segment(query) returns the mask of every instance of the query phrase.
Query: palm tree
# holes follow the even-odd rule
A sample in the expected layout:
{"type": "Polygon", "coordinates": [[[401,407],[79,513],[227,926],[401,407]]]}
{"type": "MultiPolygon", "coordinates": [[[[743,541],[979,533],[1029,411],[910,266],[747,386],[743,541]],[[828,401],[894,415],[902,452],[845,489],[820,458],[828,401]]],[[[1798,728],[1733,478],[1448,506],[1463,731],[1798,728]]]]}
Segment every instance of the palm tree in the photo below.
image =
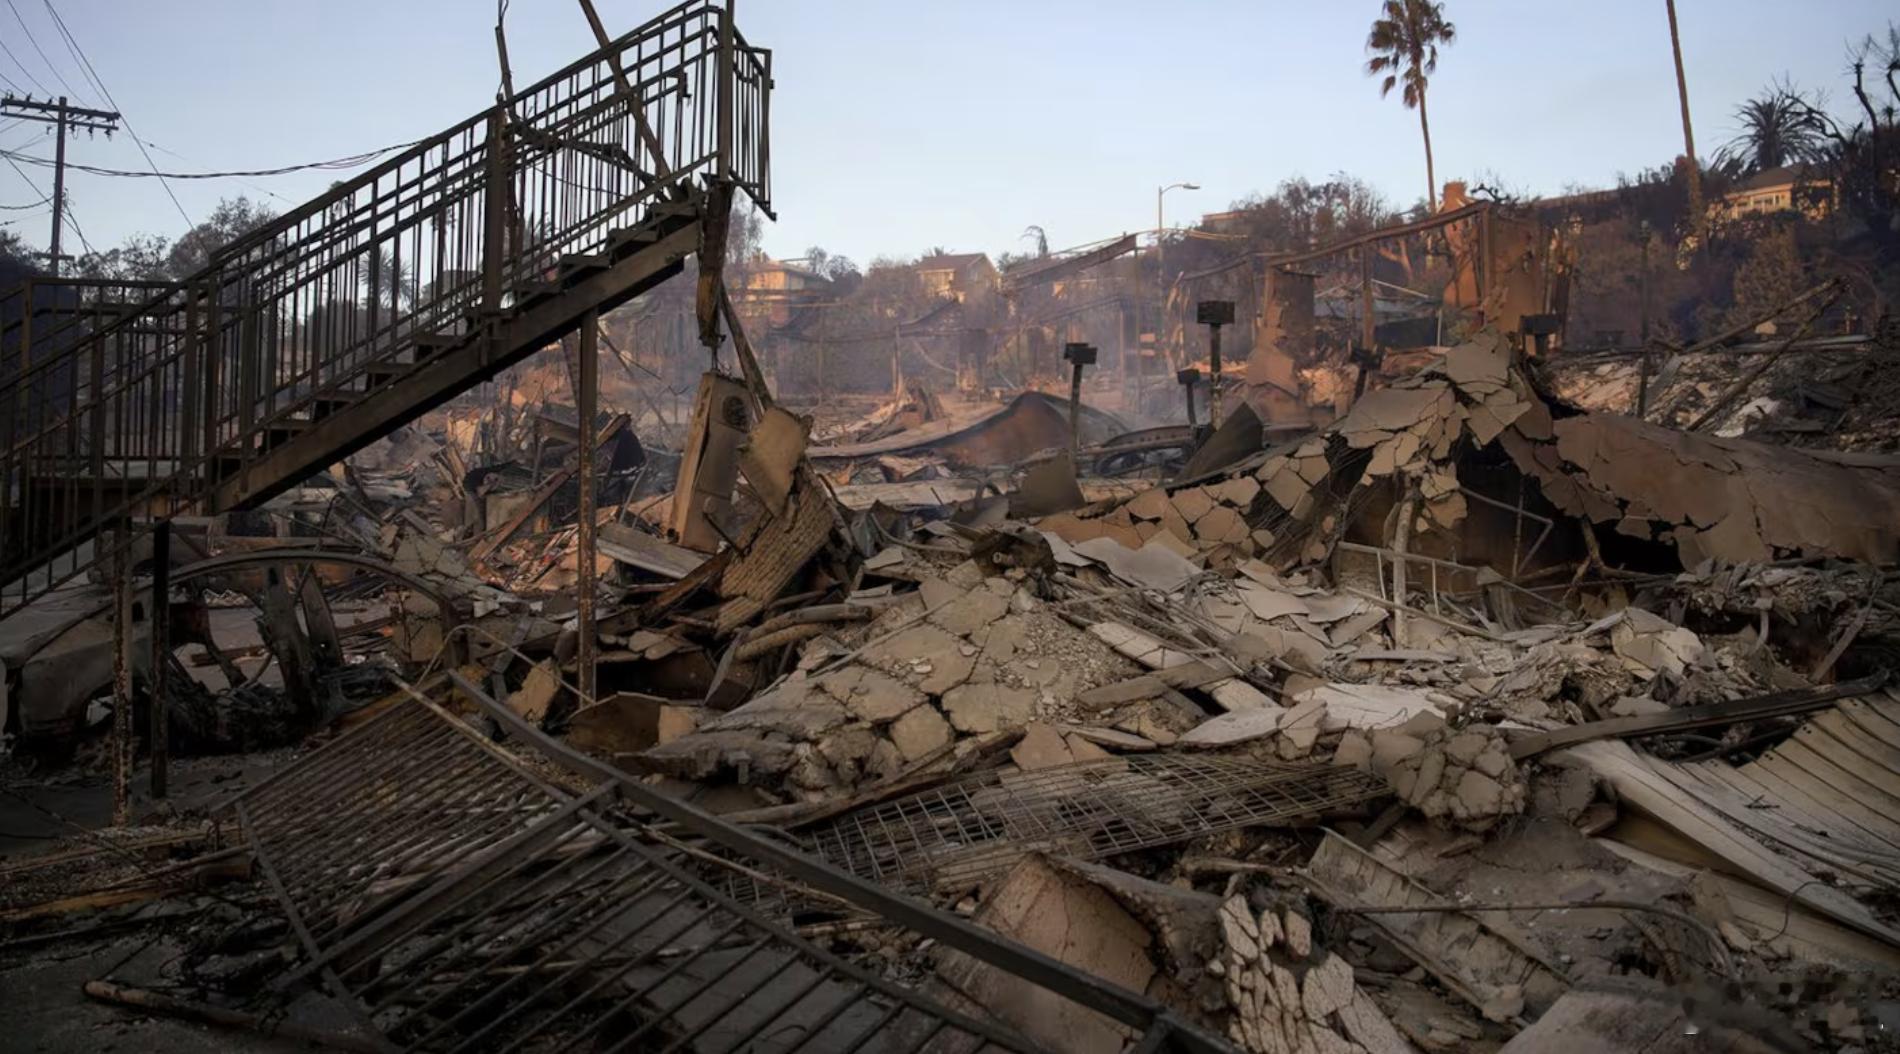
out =
{"type": "Polygon", "coordinates": [[[1759,95],[1737,107],[1734,116],[1742,132],[1723,147],[1723,154],[1750,170],[1760,172],[1790,164],[1815,163],[1826,159],[1828,146],[1825,130],[1818,115],[1819,107],[1790,82],[1784,80],[1773,83],[1759,95]]]}
{"type": "Polygon", "coordinates": [[[1382,17],[1374,21],[1367,39],[1367,50],[1373,54],[1365,66],[1368,76],[1382,76],[1381,98],[1401,84],[1404,107],[1418,109],[1426,156],[1429,206],[1436,209],[1436,186],[1426,105],[1427,78],[1435,72],[1439,46],[1455,41],[1455,27],[1444,19],[1443,4],[1429,0],[1384,0],[1382,17]]]}
{"type": "Polygon", "coordinates": [[[1674,0],[1665,0],[1667,17],[1670,32],[1685,144],[1684,161],[1687,171],[1692,230],[1700,237],[1707,216],[1702,203],[1701,178],[1698,159],[1694,145],[1690,110],[1686,86],[1686,76],[1682,56],[1678,23],[1674,0]]]}

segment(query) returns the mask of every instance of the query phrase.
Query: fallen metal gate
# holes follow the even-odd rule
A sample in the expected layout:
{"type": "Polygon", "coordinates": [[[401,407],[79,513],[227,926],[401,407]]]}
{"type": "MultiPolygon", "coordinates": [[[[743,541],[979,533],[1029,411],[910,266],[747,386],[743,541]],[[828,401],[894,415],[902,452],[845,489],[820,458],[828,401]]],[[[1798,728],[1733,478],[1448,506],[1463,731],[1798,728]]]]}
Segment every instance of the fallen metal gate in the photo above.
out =
{"type": "Polygon", "coordinates": [[[1024,1051],[1033,1049],[1009,1028],[970,1016],[834,955],[708,881],[709,865],[769,881],[790,881],[963,951],[1121,1021],[1152,1050],[1217,1051],[1231,1048],[1186,1026],[1167,1009],[948,915],[674,801],[541,735],[460,677],[457,685],[525,749],[517,755],[432,703],[404,704],[353,731],[238,798],[234,811],[308,956],[271,986],[281,999],[319,983],[352,1008],[362,1034],[393,1049],[506,1051],[578,1048],[600,1051],[1024,1051]],[[659,834],[645,821],[655,816],[682,826],[705,850],[659,834]]]}

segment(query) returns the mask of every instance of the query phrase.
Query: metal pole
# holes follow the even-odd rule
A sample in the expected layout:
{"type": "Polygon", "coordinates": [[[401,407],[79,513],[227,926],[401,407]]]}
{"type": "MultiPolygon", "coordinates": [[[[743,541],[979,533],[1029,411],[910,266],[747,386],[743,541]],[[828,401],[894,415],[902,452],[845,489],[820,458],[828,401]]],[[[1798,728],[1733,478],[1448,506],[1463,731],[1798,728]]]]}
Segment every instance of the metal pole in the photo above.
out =
{"type": "Polygon", "coordinates": [[[485,182],[483,194],[482,311],[487,314],[499,313],[501,307],[503,258],[506,238],[507,169],[505,119],[503,113],[498,109],[491,113],[487,123],[484,160],[485,182]]]}
{"type": "Polygon", "coordinates": [[[595,432],[598,403],[598,311],[591,308],[581,318],[577,396],[581,443],[578,462],[579,490],[579,512],[577,538],[577,613],[579,636],[577,659],[581,705],[588,705],[595,701],[597,634],[595,622],[597,481],[595,432]]]}
{"type": "MultiPolygon", "coordinates": [[[[1210,369],[1209,415],[1210,427],[1218,429],[1220,424],[1221,381],[1222,377],[1221,334],[1222,327],[1233,323],[1235,316],[1235,305],[1234,301],[1206,300],[1197,303],[1197,321],[1210,327],[1210,369]]],[[[1192,413],[1190,405],[1190,424],[1192,425],[1192,413]]]]}
{"type": "Polygon", "coordinates": [[[1376,342],[1376,319],[1371,261],[1371,245],[1360,248],[1362,311],[1362,342],[1367,352],[1371,352],[1376,342]]]}
{"type": "Polygon", "coordinates": [[[1194,389],[1200,378],[1198,369],[1190,367],[1176,372],[1176,379],[1183,389],[1186,406],[1187,419],[1191,430],[1196,426],[1196,415],[1194,397],[1194,389]]]}
{"type": "MultiPolygon", "coordinates": [[[[1158,357],[1162,352],[1162,332],[1165,324],[1166,306],[1165,248],[1163,202],[1167,187],[1157,187],[1157,215],[1156,238],[1157,262],[1157,313],[1154,321],[1152,350],[1158,357]]],[[[1140,380],[1145,393],[1145,367],[1140,372],[1140,380]]]]}
{"type": "Polygon", "coordinates": [[[148,672],[149,719],[150,791],[155,800],[167,798],[169,752],[166,677],[170,659],[169,620],[169,556],[171,529],[169,519],[160,519],[153,525],[153,560],[150,610],[148,614],[150,641],[150,660],[148,672]]]}
{"type": "Polygon", "coordinates": [[[131,534],[130,523],[122,520],[113,536],[112,576],[115,601],[113,667],[112,746],[114,781],[114,826],[125,827],[131,823],[130,783],[133,758],[132,641],[132,600],[130,556],[131,534]]]}
{"type": "Polygon", "coordinates": [[[64,183],[67,119],[66,113],[67,97],[61,96],[58,100],[55,169],[50,256],[51,272],[54,277],[61,275],[61,234],[64,200],[64,183]]]}
{"type": "Polygon", "coordinates": [[[1072,364],[1072,377],[1069,414],[1071,427],[1070,450],[1073,459],[1079,449],[1079,422],[1082,380],[1085,367],[1097,362],[1097,349],[1086,343],[1072,342],[1065,344],[1063,358],[1072,364]]]}
{"type": "Polygon", "coordinates": [[[1218,430],[1220,423],[1220,412],[1221,400],[1220,393],[1222,366],[1220,337],[1222,325],[1215,324],[1210,327],[1210,357],[1211,373],[1209,403],[1209,418],[1211,427],[1218,430]]]}
{"type": "Polygon", "coordinates": [[[733,160],[735,88],[735,43],[734,8],[737,0],[727,0],[720,10],[719,33],[717,120],[718,152],[717,173],[722,182],[733,177],[733,160]]]}

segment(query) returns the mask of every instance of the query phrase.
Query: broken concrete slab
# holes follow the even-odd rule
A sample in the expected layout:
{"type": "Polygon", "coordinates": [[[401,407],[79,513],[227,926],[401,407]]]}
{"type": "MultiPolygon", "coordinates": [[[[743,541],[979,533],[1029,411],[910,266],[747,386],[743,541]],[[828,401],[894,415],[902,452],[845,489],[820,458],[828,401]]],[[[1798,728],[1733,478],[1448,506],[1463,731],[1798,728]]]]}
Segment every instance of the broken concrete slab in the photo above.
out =
{"type": "MultiPolygon", "coordinates": [[[[1027,947],[1131,991],[1144,992],[1156,972],[1150,930],[1100,887],[1058,870],[1040,858],[1030,857],[1017,864],[987,897],[975,916],[975,921],[1027,947]]],[[[1121,1049],[1131,1032],[1111,1019],[959,952],[944,952],[938,970],[951,989],[1018,1030],[1041,1050],[1080,1054],[1121,1049]]]]}
{"type": "Polygon", "coordinates": [[[942,698],[942,708],[952,726],[963,733],[985,733],[1024,726],[1035,717],[1036,697],[1034,692],[997,683],[971,683],[959,685],[945,692],[942,698]]]}
{"type": "Polygon", "coordinates": [[[906,761],[916,761],[949,744],[955,736],[950,725],[934,707],[926,704],[913,708],[892,722],[887,731],[891,742],[906,761]]]}
{"type": "Polygon", "coordinates": [[[1055,726],[1033,721],[1023,726],[1023,736],[1010,751],[1010,758],[1023,772],[1069,764],[1076,760],[1063,734],[1055,726]]]}
{"type": "Polygon", "coordinates": [[[1177,590],[1202,570],[1166,546],[1152,541],[1137,549],[1129,549],[1113,539],[1104,537],[1089,540],[1074,546],[1075,552],[1099,563],[1116,577],[1132,585],[1168,592],[1177,590]]]}
{"type": "Polygon", "coordinates": [[[1156,743],[1141,736],[1108,728],[1064,725],[1060,729],[1066,734],[1118,752],[1144,752],[1156,749],[1156,743]]]}
{"type": "Polygon", "coordinates": [[[937,608],[928,617],[928,621],[954,634],[967,637],[989,626],[1009,612],[1010,597],[985,588],[970,590],[940,606],[930,604],[931,598],[926,594],[926,605],[937,608]]]}
{"type": "Polygon", "coordinates": [[[1289,698],[1292,704],[1317,703],[1322,710],[1321,727],[1326,731],[1350,728],[1369,730],[1396,727],[1421,714],[1438,714],[1440,709],[1426,690],[1394,685],[1328,683],[1302,692],[1289,698]]]}
{"type": "Polygon", "coordinates": [[[861,720],[879,724],[894,720],[927,701],[922,692],[882,672],[865,666],[853,664],[817,679],[817,684],[861,720]]]}
{"type": "Polygon", "coordinates": [[[1211,718],[1180,737],[1177,743],[1184,747],[1211,749],[1236,745],[1272,735],[1279,729],[1281,720],[1286,711],[1277,705],[1236,711],[1211,718]]]}
{"type": "Polygon", "coordinates": [[[963,683],[974,669],[975,656],[963,654],[968,642],[934,625],[920,624],[903,630],[891,637],[867,647],[862,656],[863,660],[915,685],[920,690],[931,695],[939,695],[963,683]]]}

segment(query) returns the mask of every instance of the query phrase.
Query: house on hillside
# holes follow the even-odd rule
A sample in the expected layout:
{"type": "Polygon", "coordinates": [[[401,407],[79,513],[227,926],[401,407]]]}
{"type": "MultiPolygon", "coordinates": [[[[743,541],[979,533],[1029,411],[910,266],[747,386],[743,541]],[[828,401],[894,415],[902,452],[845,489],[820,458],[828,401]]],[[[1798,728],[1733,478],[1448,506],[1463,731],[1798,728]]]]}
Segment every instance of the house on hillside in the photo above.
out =
{"type": "Polygon", "coordinates": [[[832,281],[792,260],[769,260],[747,264],[737,299],[747,309],[747,314],[756,314],[766,319],[772,327],[787,326],[800,309],[810,306],[831,296],[833,291],[832,281]]]}
{"type": "Polygon", "coordinates": [[[1710,206],[1714,219],[1734,220],[1795,210],[1810,219],[1822,219],[1835,208],[1837,195],[1830,179],[1806,165],[1784,165],[1757,173],[1741,181],[1735,188],[1724,194],[1710,206]]]}
{"type": "Polygon", "coordinates": [[[915,267],[925,293],[934,298],[948,298],[962,302],[994,291],[998,287],[999,273],[985,253],[943,254],[924,257],[918,260],[915,267]]]}

